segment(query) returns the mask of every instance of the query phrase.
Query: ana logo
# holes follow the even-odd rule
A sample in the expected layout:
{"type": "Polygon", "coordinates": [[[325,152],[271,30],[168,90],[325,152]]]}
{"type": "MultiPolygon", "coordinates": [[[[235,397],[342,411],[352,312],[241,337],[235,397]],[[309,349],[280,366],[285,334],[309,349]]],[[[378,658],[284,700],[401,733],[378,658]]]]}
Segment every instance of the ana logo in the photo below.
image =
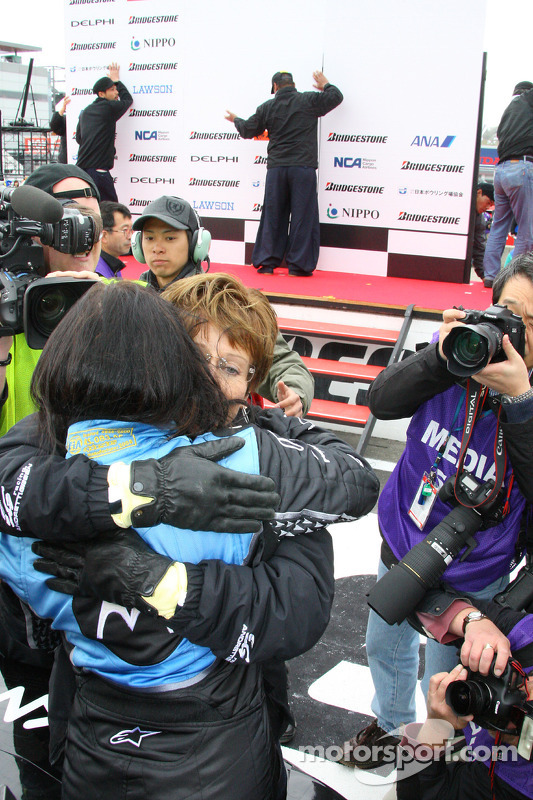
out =
{"type": "Polygon", "coordinates": [[[449,148],[455,139],[457,137],[449,135],[444,137],[432,136],[416,136],[411,143],[411,146],[424,147],[434,147],[449,148]]]}
{"type": "Polygon", "coordinates": [[[332,219],[336,219],[338,216],[338,209],[334,207],[330,204],[328,208],[326,213],[327,213],[328,218],[332,219]]]}

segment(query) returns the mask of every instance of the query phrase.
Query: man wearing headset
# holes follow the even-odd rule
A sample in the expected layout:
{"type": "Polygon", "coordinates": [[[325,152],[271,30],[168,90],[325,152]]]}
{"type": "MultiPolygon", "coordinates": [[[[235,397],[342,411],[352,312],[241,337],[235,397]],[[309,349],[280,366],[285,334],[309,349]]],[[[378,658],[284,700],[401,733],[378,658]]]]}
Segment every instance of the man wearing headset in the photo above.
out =
{"type": "MultiPolygon", "coordinates": [[[[139,276],[143,280],[160,292],[175,281],[202,272],[202,261],[209,261],[208,254],[212,235],[201,226],[200,219],[189,203],[182,198],[171,196],[162,196],[148,205],[144,213],[133,223],[132,252],[136,260],[150,268],[139,276]]],[[[314,392],[314,380],[297,353],[289,348],[280,333],[276,342],[273,365],[266,379],[257,391],[260,396],[278,404],[288,416],[304,416],[308,411],[314,392]]]]}

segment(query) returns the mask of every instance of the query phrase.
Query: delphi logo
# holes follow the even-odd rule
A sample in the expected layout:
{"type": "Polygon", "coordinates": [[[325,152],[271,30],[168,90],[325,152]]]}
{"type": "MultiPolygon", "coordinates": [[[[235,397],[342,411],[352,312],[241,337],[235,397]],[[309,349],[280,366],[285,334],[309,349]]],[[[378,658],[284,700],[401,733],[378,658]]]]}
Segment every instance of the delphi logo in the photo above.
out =
{"type": "Polygon", "coordinates": [[[456,136],[448,135],[444,137],[434,136],[421,136],[417,135],[411,143],[411,146],[424,147],[432,147],[449,148],[455,140],[456,136]]]}

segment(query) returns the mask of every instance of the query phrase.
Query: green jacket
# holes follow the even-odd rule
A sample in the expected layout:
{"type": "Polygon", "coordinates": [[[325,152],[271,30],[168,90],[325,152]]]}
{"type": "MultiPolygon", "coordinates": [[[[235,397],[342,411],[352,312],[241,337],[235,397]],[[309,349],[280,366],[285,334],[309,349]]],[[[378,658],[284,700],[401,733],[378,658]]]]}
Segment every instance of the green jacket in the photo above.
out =
{"type": "Polygon", "coordinates": [[[314,395],[314,379],[309,370],[305,367],[299,354],[289,348],[283,336],[279,332],[275,347],[272,366],[266,379],[257,389],[258,394],[273,402],[278,402],[277,393],[277,382],[282,379],[286,384],[298,394],[302,402],[304,417],[307,413],[314,395]]]}

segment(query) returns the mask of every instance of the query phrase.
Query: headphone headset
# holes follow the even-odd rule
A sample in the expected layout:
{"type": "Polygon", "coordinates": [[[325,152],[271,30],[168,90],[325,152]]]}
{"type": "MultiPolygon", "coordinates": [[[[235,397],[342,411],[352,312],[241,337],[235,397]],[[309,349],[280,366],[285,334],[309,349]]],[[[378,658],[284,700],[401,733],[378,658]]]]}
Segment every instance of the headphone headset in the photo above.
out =
{"type": "MultiPolygon", "coordinates": [[[[189,257],[196,266],[207,260],[211,242],[211,233],[202,227],[200,219],[195,209],[191,207],[191,211],[194,213],[197,223],[197,230],[193,231],[188,230],[192,234],[189,247],[189,257]]],[[[137,261],[142,264],[146,264],[146,260],[142,248],[142,230],[137,230],[133,232],[131,243],[132,254],[137,261]]]]}

